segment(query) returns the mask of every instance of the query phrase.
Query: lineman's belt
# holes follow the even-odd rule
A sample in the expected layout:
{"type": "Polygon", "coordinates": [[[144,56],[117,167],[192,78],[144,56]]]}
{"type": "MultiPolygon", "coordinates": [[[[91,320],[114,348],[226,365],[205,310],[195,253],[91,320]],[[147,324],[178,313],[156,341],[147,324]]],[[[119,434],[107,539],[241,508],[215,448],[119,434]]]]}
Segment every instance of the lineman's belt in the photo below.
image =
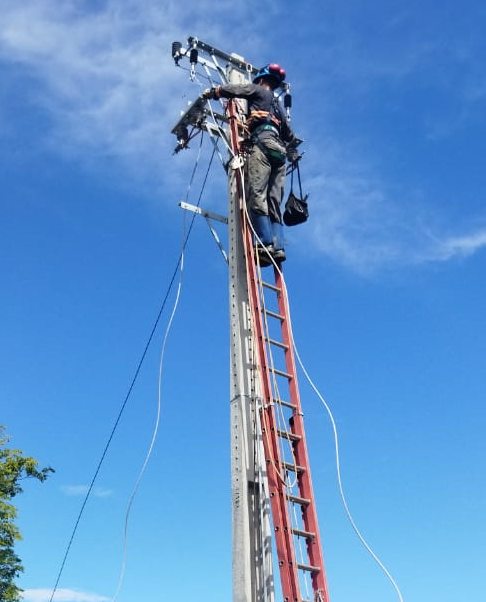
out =
{"type": "Polygon", "coordinates": [[[264,131],[271,131],[279,135],[279,131],[278,131],[277,127],[274,126],[270,124],[259,125],[252,133],[252,136],[256,136],[260,133],[264,131]]]}

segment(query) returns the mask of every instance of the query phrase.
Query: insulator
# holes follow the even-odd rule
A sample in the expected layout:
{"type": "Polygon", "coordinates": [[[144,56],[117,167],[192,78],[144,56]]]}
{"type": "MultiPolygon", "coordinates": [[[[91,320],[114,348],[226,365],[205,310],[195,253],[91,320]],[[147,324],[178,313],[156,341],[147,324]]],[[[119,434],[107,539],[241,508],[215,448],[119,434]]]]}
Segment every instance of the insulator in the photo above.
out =
{"type": "Polygon", "coordinates": [[[196,48],[192,48],[190,52],[190,63],[193,64],[197,64],[198,60],[198,51],[196,48]]]}
{"type": "Polygon", "coordinates": [[[182,55],[181,54],[182,44],[176,41],[172,43],[172,56],[176,64],[177,66],[182,55]]]}
{"type": "Polygon", "coordinates": [[[292,97],[290,93],[286,93],[284,96],[284,108],[289,109],[292,107],[292,97]]]}

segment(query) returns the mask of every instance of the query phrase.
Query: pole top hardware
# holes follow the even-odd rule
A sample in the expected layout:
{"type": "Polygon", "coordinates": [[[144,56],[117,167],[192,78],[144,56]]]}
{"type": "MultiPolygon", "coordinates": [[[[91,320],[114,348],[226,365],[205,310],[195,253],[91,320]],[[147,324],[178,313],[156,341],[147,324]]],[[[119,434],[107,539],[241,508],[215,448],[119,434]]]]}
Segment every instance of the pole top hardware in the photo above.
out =
{"type": "MultiPolygon", "coordinates": [[[[235,53],[229,54],[218,49],[200,40],[194,36],[189,36],[186,47],[179,41],[172,42],[172,57],[177,67],[182,59],[188,59],[190,66],[190,80],[195,81],[197,77],[205,77],[211,85],[223,84],[228,83],[228,68],[237,69],[248,81],[259,70],[241,56],[235,53]],[[204,70],[205,74],[195,73],[198,66],[204,70]]],[[[198,96],[188,107],[172,130],[177,139],[177,145],[174,150],[175,154],[188,147],[188,143],[202,130],[206,130],[213,136],[226,136],[223,130],[228,121],[227,117],[216,112],[208,106],[207,101],[198,96]]]]}
{"type": "MultiPolygon", "coordinates": [[[[205,120],[210,113],[207,107],[206,101],[199,96],[182,114],[179,120],[170,132],[177,137],[177,145],[174,151],[175,154],[188,147],[189,142],[201,129],[210,130],[211,135],[220,136],[222,132],[214,123],[205,120]],[[188,128],[192,128],[190,132],[188,128]]],[[[223,115],[213,112],[214,117],[221,123],[227,122],[227,118],[223,115]]]]}
{"type": "MultiPolygon", "coordinates": [[[[230,54],[218,49],[194,36],[189,36],[185,45],[178,41],[172,42],[172,57],[176,66],[181,66],[179,62],[183,59],[189,60],[190,79],[200,84],[199,77],[208,80],[208,87],[229,83],[229,72],[239,71],[243,81],[251,82],[253,78],[260,70],[247,61],[244,57],[235,53],[230,54]],[[199,72],[195,71],[199,66],[199,72]]],[[[226,116],[217,113],[209,106],[207,101],[200,97],[191,103],[172,130],[177,138],[177,145],[174,150],[175,154],[188,147],[188,142],[202,130],[208,131],[211,136],[227,136],[223,130],[228,121],[226,116]]],[[[291,98],[289,92],[291,87],[285,81],[281,86],[285,94],[284,103],[288,119],[290,117],[291,98]]]]}

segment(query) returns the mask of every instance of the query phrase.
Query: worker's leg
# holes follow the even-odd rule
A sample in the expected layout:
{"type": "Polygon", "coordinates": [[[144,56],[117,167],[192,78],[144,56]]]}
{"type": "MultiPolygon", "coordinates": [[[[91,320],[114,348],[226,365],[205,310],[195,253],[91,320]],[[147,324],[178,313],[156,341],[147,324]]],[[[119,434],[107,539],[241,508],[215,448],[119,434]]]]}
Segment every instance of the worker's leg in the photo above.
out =
{"type": "Polygon", "coordinates": [[[269,175],[267,183],[267,198],[268,214],[270,217],[272,222],[276,222],[281,223],[282,221],[280,206],[283,199],[286,168],[285,163],[281,165],[273,166],[269,175]]]}
{"type": "Polygon", "coordinates": [[[283,190],[286,168],[286,164],[274,166],[270,175],[268,185],[268,194],[267,199],[269,215],[271,222],[273,247],[278,254],[275,258],[281,261],[285,260],[282,220],[280,206],[283,199],[284,189],[283,190]]]}
{"type": "Polygon", "coordinates": [[[248,207],[250,216],[257,235],[265,246],[272,243],[272,235],[270,221],[268,215],[267,190],[270,174],[271,176],[271,166],[267,158],[257,145],[254,145],[249,156],[247,166],[248,192],[248,207]]]}
{"type": "Polygon", "coordinates": [[[267,158],[257,145],[253,145],[248,158],[247,166],[248,188],[248,206],[249,210],[261,215],[268,215],[267,194],[267,189],[272,168],[267,158]]]}

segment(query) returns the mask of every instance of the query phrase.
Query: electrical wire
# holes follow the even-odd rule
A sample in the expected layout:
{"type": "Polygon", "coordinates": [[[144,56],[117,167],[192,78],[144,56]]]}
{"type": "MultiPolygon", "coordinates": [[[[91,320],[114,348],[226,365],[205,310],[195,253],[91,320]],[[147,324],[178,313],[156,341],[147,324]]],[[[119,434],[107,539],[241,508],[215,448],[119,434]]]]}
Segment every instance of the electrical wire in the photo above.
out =
{"type": "MultiPolygon", "coordinates": [[[[344,491],[341,475],[341,468],[339,450],[339,441],[336,423],[330,407],[312,380],[305,367],[301,359],[293,337],[291,324],[289,324],[293,347],[300,366],[309,384],[325,407],[331,423],[334,436],[336,467],[338,486],[342,503],[349,521],[354,531],[362,544],[382,570],[393,586],[397,594],[399,601],[403,602],[403,597],[396,581],[380,559],[372,549],[360,531],[350,511],[344,491]]],[[[262,245],[267,254],[270,261],[274,267],[280,274],[283,284],[283,290],[287,304],[289,308],[288,295],[284,277],[278,265],[264,245],[262,245]]],[[[249,218],[247,209],[246,202],[242,203],[253,234],[258,242],[262,243],[253,226],[249,218]]],[[[224,142],[232,156],[235,157],[235,153],[223,136],[222,137],[224,142]]],[[[214,122],[217,123],[210,103],[208,103],[214,122]]],[[[242,169],[239,166],[241,181],[244,182],[242,169]]]]}
{"type": "MultiPolygon", "coordinates": [[[[147,453],[128,502],[125,518],[122,563],[116,591],[111,602],[115,602],[121,590],[123,583],[126,570],[128,535],[128,526],[132,505],[152,454],[159,430],[161,412],[163,363],[168,336],[179,304],[184,267],[184,255],[187,239],[183,230],[182,245],[180,255],[180,262],[179,281],[175,300],[172,312],[167,325],[161,350],[158,375],[158,389],[156,418],[152,436],[147,453]]],[[[214,150],[201,188],[197,204],[199,206],[212,163],[214,156],[214,150]]],[[[186,195],[186,202],[188,199],[189,193],[192,183],[192,176],[186,195]]],[[[196,163],[196,165],[199,161],[202,144],[201,142],[196,163]]],[[[192,228],[196,215],[194,213],[191,223],[190,228],[192,228]]]]}
{"type": "Polygon", "coordinates": [[[128,532],[128,525],[132,506],[153,451],[160,425],[161,405],[162,398],[161,394],[163,365],[167,340],[178,307],[182,285],[182,280],[184,265],[184,251],[182,248],[181,256],[178,287],[172,311],[166,329],[161,350],[158,375],[158,384],[157,407],[156,418],[150,443],[143,463],[128,502],[125,518],[124,530],[123,553],[122,564],[116,591],[111,602],[115,602],[121,590],[123,583],[126,570],[127,558],[128,532]]]}
{"type": "MultiPolygon", "coordinates": [[[[340,451],[337,425],[331,409],[329,405],[311,378],[301,358],[293,336],[292,324],[289,320],[289,329],[293,348],[299,364],[309,384],[323,405],[329,417],[333,431],[335,452],[335,462],[338,486],[341,500],[347,517],[355,533],[362,544],[386,576],[394,588],[400,602],[404,602],[403,596],[399,587],[396,581],[382,561],[368,543],[358,527],[351,513],[344,490],[341,473],[340,451]]],[[[290,306],[287,288],[283,274],[277,264],[273,262],[282,279],[284,296],[288,309],[290,306]]]]}
{"type": "MultiPolygon", "coordinates": [[[[355,533],[362,544],[381,569],[394,588],[400,602],[404,602],[402,593],[396,581],[384,564],[365,539],[358,527],[350,511],[342,482],[338,432],[337,427],[331,408],[322,395],[312,380],[303,363],[299,354],[293,335],[292,325],[289,318],[289,329],[292,343],[296,357],[305,376],[310,385],[324,406],[327,412],[332,426],[334,437],[336,468],[338,487],[342,503],[347,517],[355,533]]],[[[243,206],[248,223],[255,238],[262,246],[265,250],[271,262],[280,275],[283,285],[283,292],[287,306],[290,307],[287,288],[284,276],[280,268],[264,245],[255,230],[248,213],[246,202],[243,202],[243,206]]],[[[241,168],[239,168],[242,181],[244,176],[241,168]]]]}
{"type": "MultiPolygon", "coordinates": [[[[338,433],[336,423],[330,407],[310,377],[301,359],[293,337],[291,323],[290,328],[294,350],[300,366],[307,380],[314,391],[323,404],[328,414],[333,430],[334,435],[336,466],[338,486],[342,503],[349,521],[352,527],[362,544],[382,570],[393,586],[398,596],[400,602],[403,602],[403,597],[399,588],[394,578],[380,559],[367,542],[357,526],[349,508],[342,483],[338,433]]],[[[249,217],[245,201],[244,199],[243,205],[249,225],[256,240],[261,244],[274,268],[278,270],[282,279],[284,292],[286,298],[287,306],[289,306],[288,297],[285,281],[283,274],[279,267],[257,234],[249,217]]],[[[226,140],[222,137],[224,142],[230,153],[234,157],[236,156],[233,150],[226,140]]],[[[243,169],[239,167],[241,181],[244,182],[243,169]]],[[[211,105],[208,102],[214,122],[216,121],[211,105]]]]}
{"type": "Polygon", "coordinates": [[[301,359],[297,348],[294,341],[294,351],[300,366],[309,384],[326,409],[328,415],[332,426],[334,437],[336,466],[338,485],[341,499],[348,519],[355,533],[363,545],[387,577],[394,588],[400,601],[403,602],[403,597],[398,585],[389,571],[384,564],[373,550],[364,537],[358,527],[350,511],[344,491],[341,474],[339,443],[337,426],[331,408],[320,392],[309,375],[301,359]]]}
{"type": "MultiPolygon", "coordinates": [[[[194,213],[187,234],[184,239],[182,246],[182,250],[177,260],[165,294],[143,350],[116,418],[99,460],[78,514],[64,553],[54,586],[49,598],[49,602],[52,602],[54,598],[82,517],[100,471],[133,390],[153,339],[178,272],[181,263],[183,259],[183,252],[185,249],[192,231],[196,215],[194,213]]],[[[213,150],[202,185],[197,204],[199,206],[202,196],[213,161],[215,151],[213,150]]],[[[198,164],[203,140],[203,136],[201,136],[199,152],[191,176],[186,195],[187,198],[194,179],[198,164]]]]}

